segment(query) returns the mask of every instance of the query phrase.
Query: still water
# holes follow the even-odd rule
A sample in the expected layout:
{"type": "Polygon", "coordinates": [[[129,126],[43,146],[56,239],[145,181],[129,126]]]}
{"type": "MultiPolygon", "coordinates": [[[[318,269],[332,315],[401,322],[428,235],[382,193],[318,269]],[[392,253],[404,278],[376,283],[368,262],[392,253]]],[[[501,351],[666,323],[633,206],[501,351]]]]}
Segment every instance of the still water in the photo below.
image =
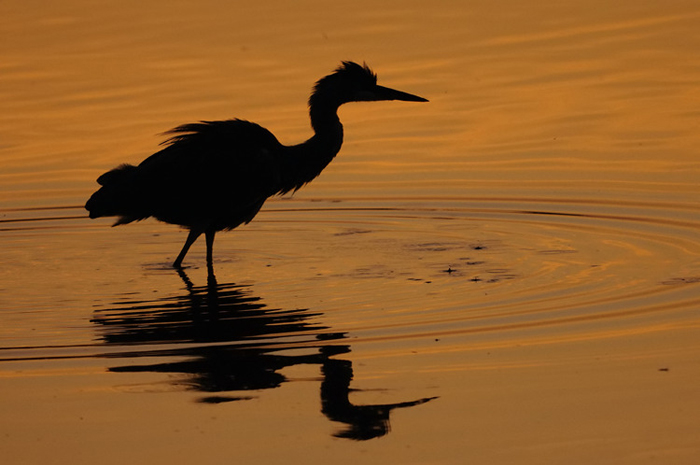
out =
{"type": "Polygon", "coordinates": [[[312,1],[288,2],[9,1],[0,4],[0,449],[4,463],[593,463],[695,463],[700,453],[700,86],[700,6],[690,1],[550,2],[356,2],[351,5],[312,1]],[[112,229],[110,219],[89,220],[83,207],[101,173],[123,162],[136,163],[157,150],[165,131],[181,123],[237,117],[257,121],[290,145],[310,137],[305,103],[313,83],[345,60],[366,61],[379,74],[379,83],[429,98],[430,103],[393,102],[348,104],[340,109],[347,137],[339,155],[316,181],[292,196],[270,200],[252,224],[216,237],[214,277],[206,274],[203,242],[194,245],[180,274],[170,267],[187,233],[151,220],[112,229]]]}

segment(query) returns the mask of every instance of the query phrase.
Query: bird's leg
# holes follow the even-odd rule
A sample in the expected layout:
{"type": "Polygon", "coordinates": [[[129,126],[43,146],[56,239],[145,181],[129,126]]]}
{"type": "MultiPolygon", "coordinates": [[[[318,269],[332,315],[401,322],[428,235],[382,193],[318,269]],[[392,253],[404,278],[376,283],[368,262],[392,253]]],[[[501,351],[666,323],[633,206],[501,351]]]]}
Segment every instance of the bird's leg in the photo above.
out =
{"type": "Polygon", "coordinates": [[[206,245],[207,255],[206,257],[207,265],[210,271],[213,271],[213,245],[216,232],[215,230],[207,230],[205,233],[206,245]]]}
{"type": "Polygon", "coordinates": [[[188,236],[184,245],[178,256],[173,264],[173,268],[181,268],[183,261],[188,251],[191,246],[202,233],[201,230],[194,229],[190,229],[188,236]]]}

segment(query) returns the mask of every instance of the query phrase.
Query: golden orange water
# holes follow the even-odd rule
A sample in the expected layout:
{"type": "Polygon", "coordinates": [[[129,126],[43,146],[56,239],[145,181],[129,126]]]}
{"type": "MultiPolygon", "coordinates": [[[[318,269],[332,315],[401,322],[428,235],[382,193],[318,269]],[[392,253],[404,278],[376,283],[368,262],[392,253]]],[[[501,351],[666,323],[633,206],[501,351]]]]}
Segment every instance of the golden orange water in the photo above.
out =
{"type": "Polygon", "coordinates": [[[463,2],[459,1],[320,2],[128,1],[114,2],[9,0],[0,4],[0,450],[3,463],[438,463],[658,463],[695,464],[700,453],[700,160],[700,54],[700,5],[690,1],[463,2]],[[366,61],[378,73],[380,84],[427,97],[431,103],[388,102],[348,104],[339,111],[347,138],[339,155],[319,178],[292,197],[270,200],[252,224],[216,237],[215,282],[207,280],[203,243],[193,246],[182,275],[169,268],[186,237],[177,227],[151,221],[110,229],[110,219],[89,220],[82,207],[100,174],[123,162],[137,163],[158,149],[162,132],[182,123],[239,117],[260,123],[289,145],[310,137],[306,101],[313,83],[345,60],[366,61]]]}

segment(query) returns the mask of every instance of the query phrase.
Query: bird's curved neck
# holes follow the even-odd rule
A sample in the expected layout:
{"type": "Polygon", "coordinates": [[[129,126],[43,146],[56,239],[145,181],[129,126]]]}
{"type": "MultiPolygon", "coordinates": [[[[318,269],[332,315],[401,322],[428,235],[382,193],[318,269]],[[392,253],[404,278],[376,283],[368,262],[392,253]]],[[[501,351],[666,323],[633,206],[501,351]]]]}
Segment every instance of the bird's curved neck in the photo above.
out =
{"type": "Polygon", "coordinates": [[[326,103],[322,104],[317,103],[312,100],[309,113],[310,113],[311,125],[314,131],[314,136],[307,141],[319,151],[318,156],[323,154],[331,160],[339,151],[343,141],[343,127],[337,114],[338,105],[330,104],[326,103]]]}
{"type": "Polygon", "coordinates": [[[343,128],[337,114],[337,105],[315,103],[312,98],[310,109],[311,124],[314,130],[314,135],[302,144],[290,147],[284,176],[282,193],[298,189],[318,176],[321,172],[333,159],[341,148],[343,140],[343,128]]]}

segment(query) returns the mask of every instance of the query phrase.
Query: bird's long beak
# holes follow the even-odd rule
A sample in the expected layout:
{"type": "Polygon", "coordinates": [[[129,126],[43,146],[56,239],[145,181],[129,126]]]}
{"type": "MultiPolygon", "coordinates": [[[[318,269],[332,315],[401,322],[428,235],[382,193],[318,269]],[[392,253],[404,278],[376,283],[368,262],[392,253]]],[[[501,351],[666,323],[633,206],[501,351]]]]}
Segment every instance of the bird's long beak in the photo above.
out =
{"type": "Polygon", "coordinates": [[[372,93],[372,97],[367,100],[373,100],[377,101],[386,100],[398,100],[403,101],[424,102],[428,102],[428,100],[424,98],[411,94],[393,89],[377,85],[372,93]]]}

